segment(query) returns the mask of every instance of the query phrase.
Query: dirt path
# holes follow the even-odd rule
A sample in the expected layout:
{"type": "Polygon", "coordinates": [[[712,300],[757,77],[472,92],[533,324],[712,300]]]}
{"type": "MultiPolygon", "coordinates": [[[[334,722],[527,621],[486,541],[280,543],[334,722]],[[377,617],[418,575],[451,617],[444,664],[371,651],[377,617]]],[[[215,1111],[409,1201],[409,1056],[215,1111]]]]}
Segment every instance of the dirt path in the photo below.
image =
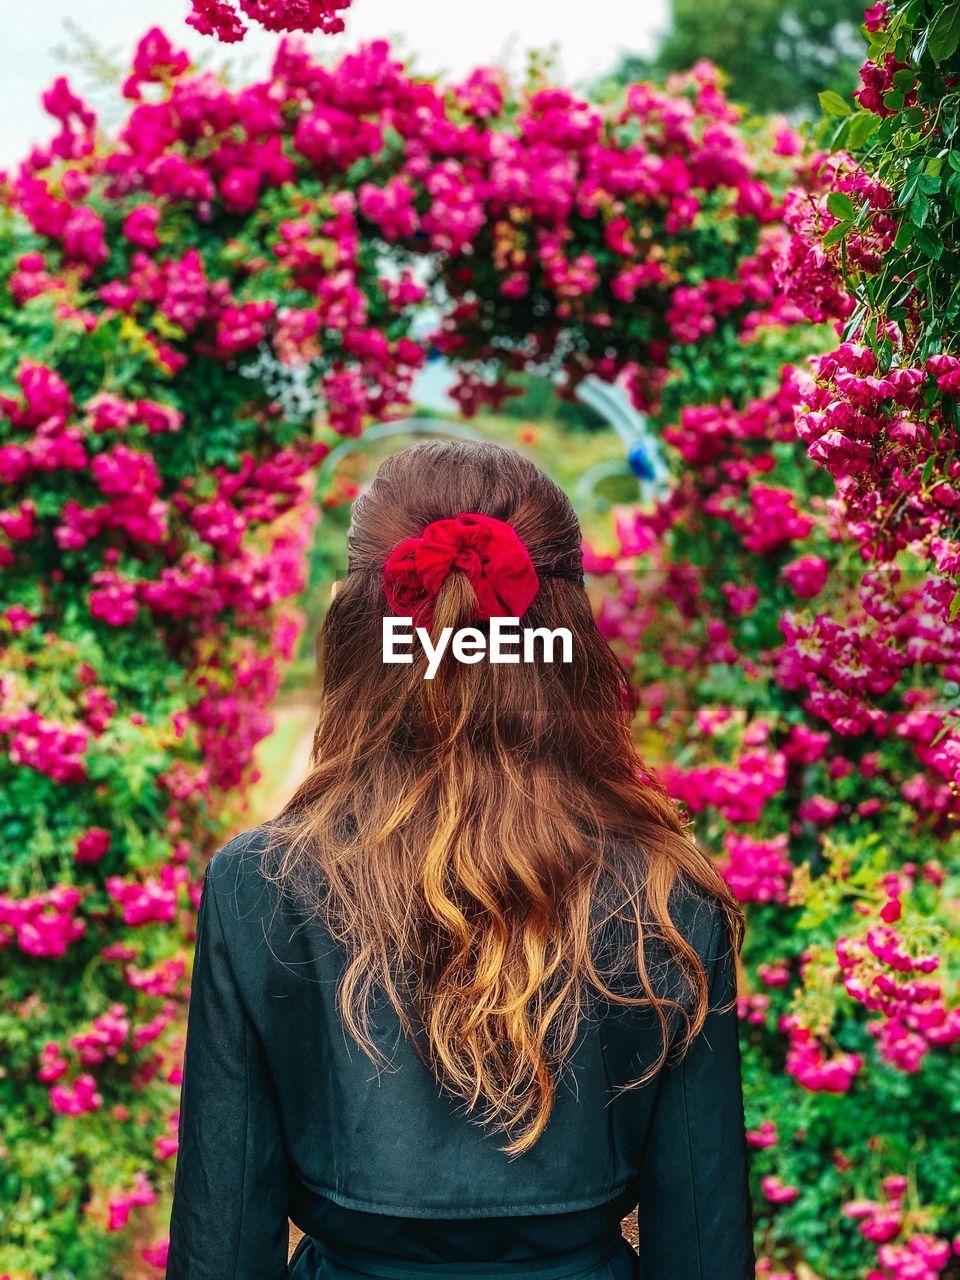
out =
{"type": "Polygon", "coordinates": [[[275,703],[272,709],[275,725],[273,733],[258,747],[257,762],[261,777],[251,790],[249,800],[251,822],[257,823],[268,819],[280,811],[307,774],[317,713],[316,702],[305,697],[297,697],[275,703]]]}

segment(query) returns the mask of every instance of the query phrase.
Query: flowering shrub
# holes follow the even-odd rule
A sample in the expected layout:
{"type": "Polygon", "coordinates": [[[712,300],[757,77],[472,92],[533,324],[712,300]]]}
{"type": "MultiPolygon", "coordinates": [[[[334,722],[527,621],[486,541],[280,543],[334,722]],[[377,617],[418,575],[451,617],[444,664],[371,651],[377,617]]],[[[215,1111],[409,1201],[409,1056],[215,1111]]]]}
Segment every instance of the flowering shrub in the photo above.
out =
{"type": "MultiPolygon", "coordinates": [[[[750,914],[742,1000],[749,1140],[753,1147],[761,1275],[884,1279],[956,1274],[960,1173],[952,1133],[960,1069],[960,980],[958,888],[958,556],[956,215],[960,162],[954,163],[960,5],[913,2],[868,9],[869,54],[855,108],[833,93],[820,98],[831,119],[821,139],[833,150],[811,157],[811,176],[786,195],[783,217],[791,233],[771,267],[787,297],[775,320],[835,321],[839,334],[824,354],[766,381],[730,389],[725,363],[697,366],[697,404],[666,406],[664,435],[684,464],[675,492],[651,511],[623,513],[617,555],[595,558],[605,576],[599,609],[601,624],[640,674],[640,727],[652,755],[668,758],[667,777],[750,914]]],[[[796,341],[787,328],[772,354],[796,341]]]]}
{"type": "MultiPolygon", "coordinates": [[[[812,457],[837,480],[838,510],[871,562],[894,565],[908,548],[920,568],[931,642],[954,654],[947,679],[955,679],[960,582],[958,418],[960,367],[956,336],[960,310],[956,287],[957,209],[960,198],[960,145],[957,141],[957,75],[960,70],[960,12],[955,4],[915,3],[874,5],[866,12],[870,49],[856,97],[858,110],[835,95],[825,95],[834,123],[825,138],[835,147],[821,193],[787,213],[795,231],[790,282],[795,303],[811,318],[822,311],[821,291],[843,297],[844,341],[814,364],[798,418],[798,430],[812,457]]],[[[960,744],[952,727],[938,745],[943,776],[955,786],[960,779],[960,744]]],[[[912,661],[907,646],[899,645],[899,662],[912,661]]]]}
{"type": "MultiPolygon", "coordinates": [[[[181,1029],[175,1018],[190,951],[190,909],[196,902],[196,857],[223,833],[224,797],[251,779],[252,747],[270,728],[267,707],[277,685],[277,659],[291,652],[299,624],[285,603],[300,587],[309,513],[282,518],[306,497],[305,470],[318,448],[283,448],[284,423],[266,414],[243,433],[239,399],[225,370],[209,359],[176,389],[133,322],[68,307],[66,286],[19,306],[5,298],[2,379],[3,556],[0,825],[4,846],[0,941],[5,957],[0,1037],[3,1046],[4,1174],[0,1267],[14,1275],[105,1275],[135,1206],[153,1204],[174,1151],[181,1029]],[[201,413],[207,432],[191,433],[184,409],[201,413]]],[[[0,262],[5,279],[20,271],[30,243],[6,215],[0,262]]]]}
{"type": "MultiPolygon", "coordinates": [[[[848,1280],[944,1276],[959,1225],[960,1171],[944,1103],[960,1085],[960,896],[956,755],[948,682],[956,679],[957,628],[933,607],[941,586],[920,539],[890,564],[865,556],[870,530],[850,516],[828,467],[805,440],[811,381],[798,365],[772,374],[778,356],[803,340],[788,324],[768,351],[767,391],[731,395],[724,364],[696,365],[684,388],[701,399],[664,418],[663,435],[677,460],[674,490],[654,506],[620,513],[615,554],[593,554],[600,626],[638,675],[638,733],[674,794],[683,801],[749,917],[741,993],[746,1101],[762,1276],[848,1280]]],[[[812,251],[791,241],[775,270],[803,275],[821,270],[812,251]]],[[[820,319],[850,310],[844,289],[821,290],[820,319]]],[[[787,197],[787,211],[821,197],[816,182],[787,197]]],[[[845,355],[814,357],[817,368],[845,355]]]]}
{"type": "Polygon", "coordinates": [[[832,1280],[943,1275],[959,1227],[960,1175],[946,1103],[960,1085],[960,893],[956,796],[940,735],[948,718],[943,690],[953,657],[913,578],[855,568],[860,546],[834,512],[834,500],[790,425],[803,380],[789,371],[776,394],[735,409],[688,409],[666,434],[681,451],[702,450],[667,499],[651,511],[621,514],[617,555],[595,559],[599,624],[637,673],[639,730],[647,754],[694,817],[701,843],[718,853],[722,872],[750,914],[741,987],[746,1104],[762,1275],[828,1277],[832,1280]],[[804,518],[740,525],[719,495],[729,486],[746,507],[756,474],[763,490],[784,489],[804,518]]]}
{"type": "Polygon", "coordinates": [[[265,30],[273,32],[320,32],[324,34],[335,34],[344,30],[344,21],[340,14],[350,6],[351,0],[191,0],[192,11],[185,21],[203,35],[213,35],[223,42],[232,43],[243,39],[248,29],[243,17],[255,22],[265,30]]]}
{"type": "MultiPolygon", "coordinates": [[[[0,826],[5,840],[0,937],[5,956],[1,1099],[6,1114],[0,1273],[81,1278],[123,1273],[118,1253],[135,1242],[146,1264],[163,1266],[162,1206],[175,1153],[183,995],[201,868],[253,774],[252,749],[270,728],[266,708],[299,626],[289,602],[302,586],[312,470],[334,438],[402,409],[426,349],[408,335],[418,305],[429,296],[444,314],[433,344],[457,361],[465,410],[500,400],[510,370],[549,366],[566,371],[568,389],[588,373],[625,378],[638,404],[678,403],[705,365],[725,359],[733,384],[751,379],[763,329],[785,306],[767,266],[787,242],[779,218],[794,142],[742,127],[706,65],[666,90],[634,85],[618,102],[596,106],[544,83],[518,98],[497,71],[480,71],[448,89],[409,74],[380,42],[325,68],[288,43],[265,82],[234,89],[201,72],[156,29],[142,40],[123,90],[131,109],[113,137],[100,136],[92,113],[61,78],[44,97],[60,131],[3,182],[0,216],[0,532],[2,675],[0,679],[0,826]]],[[[806,515],[773,484],[741,511],[734,494],[721,500],[730,533],[762,524],[761,546],[778,545],[777,522],[805,527],[806,515]]]]}

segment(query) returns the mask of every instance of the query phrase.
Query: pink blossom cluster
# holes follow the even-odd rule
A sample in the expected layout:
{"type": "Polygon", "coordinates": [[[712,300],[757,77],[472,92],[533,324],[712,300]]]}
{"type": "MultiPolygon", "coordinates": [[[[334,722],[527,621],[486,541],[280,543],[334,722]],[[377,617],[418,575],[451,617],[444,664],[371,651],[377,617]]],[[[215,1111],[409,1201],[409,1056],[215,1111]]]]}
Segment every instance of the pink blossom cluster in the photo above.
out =
{"type": "Polygon", "coordinates": [[[0,895],[0,948],[15,941],[21,950],[30,956],[61,958],[72,945],[82,938],[86,929],[86,923],[75,916],[84,894],[74,886],[58,886],[44,892],[21,898],[0,895]]]}
{"type": "Polygon", "coordinates": [[[960,394],[960,360],[948,355],[930,355],[923,365],[897,364],[881,374],[873,350],[847,341],[830,354],[814,359],[797,417],[797,429],[812,458],[827,469],[837,481],[838,493],[864,543],[887,560],[907,544],[936,536],[956,504],[955,493],[960,474],[949,449],[949,434],[937,428],[955,395],[960,394]],[[881,531],[880,516],[893,504],[895,519],[884,518],[881,531]]]}
{"type": "Polygon", "coordinates": [[[731,830],[726,833],[724,839],[725,856],[719,866],[732,892],[742,902],[783,902],[786,898],[792,875],[793,865],[788,853],[788,836],[784,834],[765,840],[759,840],[731,830]]]}
{"type": "Polygon", "coordinates": [[[79,863],[94,863],[99,861],[106,855],[110,848],[112,840],[112,833],[106,829],[97,827],[87,830],[76,841],[74,853],[75,860],[79,863]]]}
{"type": "Polygon", "coordinates": [[[776,1125],[771,1120],[764,1120],[757,1129],[747,1131],[747,1142],[750,1147],[756,1149],[762,1149],[776,1146],[779,1141],[776,1125]]]}
{"type": "Polygon", "coordinates": [[[97,1083],[94,1077],[88,1073],[84,1073],[69,1085],[54,1085],[50,1091],[50,1103],[55,1112],[65,1115],[74,1116],[98,1110],[103,1104],[103,1096],[98,1092],[97,1083]]]}
{"type": "Polygon", "coordinates": [[[202,34],[214,36],[222,42],[233,43],[243,39],[248,29],[244,17],[270,32],[286,32],[297,31],[335,34],[344,31],[344,19],[340,16],[349,6],[352,0],[191,0],[192,11],[185,21],[202,34]]]}
{"type": "Polygon", "coordinates": [[[800,1190],[795,1186],[784,1184],[778,1176],[768,1175],[761,1180],[761,1191],[765,1198],[770,1204],[777,1205],[789,1204],[799,1198],[800,1190]]]}
{"type": "Polygon", "coordinates": [[[746,996],[737,996],[737,1010],[739,1018],[751,1026],[765,1026],[771,1003],[770,997],[764,993],[754,993],[746,996]]]}
{"type": "Polygon", "coordinates": [[[807,189],[797,186],[784,199],[784,220],[792,235],[783,244],[781,256],[774,269],[792,304],[806,319],[816,323],[847,318],[853,309],[853,300],[845,285],[844,267],[875,271],[893,245],[899,225],[893,211],[893,194],[882,184],[876,181],[848,154],[839,150],[827,155],[815,153],[808,160],[807,189]],[[841,246],[825,239],[842,221],[831,195],[841,195],[848,203],[845,215],[850,223],[841,246]],[[869,217],[859,218],[860,210],[869,211],[869,217]]]}
{"type": "Polygon", "coordinates": [[[159,1197],[151,1185],[148,1175],[142,1171],[138,1171],[134,1176],[132,1188],[127,1191],[113,1194],[108,1201],[108,1231],[117,1232],[125,1230],[134,1207],[147,1206],[156,1203],[159,1197]]]}
{"type": "MultiPolygon", "coordinates": [[[[545,288],[557,320],[583,331],[583,367],[570,366],[572,375],[626,373],[639,403],[655,393],[666,363],[668,337],[695,342],[722,322],[742,326],[774,305],[779,294],[760,254],[727,279],[685,285],[682,262],[667,269],[657,240],[688,228],[704,202],[722,200],[733,218],[765,228],[779,217],[779,206],[737,130],[737,113],[723,100],[716,71],[704,62],[665,92],[635,85],[617,108],[599,109],[563,89],[537,88],[505,122],[508,87],[499,73],[480,71],[448,89],[410,75],[379,41],[326,68],[289,43],[280,47],[270,80],[233,93],[210,75],[197,74],[160,31],[152,30],[141,43],[124,93],[135,103],[110,152],[85,151],[65,185],[54,181],[54,164],[65,158],[63,143],[36,152],[14,180],[18,206],[54,252],[32,253],[16,277],[21,294],[66,290],[55,268],[56,257],[92,281],[104,307],[138,319],[161,362],[175,371],[183,366],[182,335],[203,337],[224,360],[268,344],[288,360],[299,345],[326,355],[325,387],[331,424],[353,434],[366,414],[384,414],[404,399],[423,350],[370,321],[370,303],[378,293],[389,307],[404,306],[391,288],[370,290],[357,255],[363,236],[374,232],[419,254],[430,252],[453,304],[436,340],[463,368],[461,400],[472,409],[503,392],[479,372],[490,360],[507,369],[514,362],[472,303],[473,257],[482,252],[496,269],[496,289],[511,300],[545,288]],[[326,182],[323,196],[299,199],[279,225],[279,240],[254,251],[265,264],[273,256],[293,286],[311,295],[310,307],[296,307],[298,337],[275,298],[255,293],[250,272],[228,279],[194,247],[178,255],[164,251],[164,210],[177,203],[239,215],[252,213],[266,193],[312,173],[326,182]],[[604,336],[641,298],[659,323],[646,353],[619,359],[604,336]],[[120,233],[135,249],[121,274],[111,270],[104,197],[125,202],[120,233]],[[603,234],[604,254],[568,253],[573,218],[594,220],[603,234]],[[346,171],[360,159],[377,160],[377,180],[344,189],[346,171]],[[388,132],[403,142],[400,150],[387,145],[388,132]]],[[[308,0],[273,0],[272,27],[311,25],[308,0]]],[[[553,324],[532,331],[523,359],[551,355],[562,334],[553,324]]],[[[243,11],[267,21],[267,6],[243,0],[243,11]]]]}
{"type": "Polygon", "coordinates": [[[143,969],[131,964],[126,965],[123,971],[124,980],[133,990],[140,991],[150,996],[170,996],[178,992],[185,973],[185,960],[182,954],[163,960],[148,968],[143,969]]]}
{"type": "Polygon", "coordinates": [[[878,1269],[871,1269],[867,1274],[868,1280],[937,1280],[951,1258],[951,1249],[948,1241],[911,1229],[917,1215],[906,1204],[910,1183],[904,1175],[891,1175],[882,1180],[883,1199],[878,1201],[865,1199],[849,1201],[843,1207],[843,1214],[857,1222],[860,1235],[878,1246],[877,1257],[878,1269]],[[898,1243],[892,1243],[905,1235],[898,1243]]]}
{"type": "MultiPolygon", "coordinates": [[[[960,1007],[950,1007],[943,983],[925,977],[941,967],[938,957],[928,954],[912,955],[891,923],[871,926],[861,937],[840,937],[836,944],[836,953],[844,987],[848,994],[869,1012],[881,1015],[867,1024],[876,1041],[881,1058],[899,1071],[910,1073],[918,1071],[930,1049],[947,1047],[960,1042],[960,1007]]],[[[887,912],[887,918],[899,916],[899,899],[891,899],[897,910],[887,912]]]]}
{"type": "Polygon", "coordinates": [[[824,1047],[809,1030],[800,1026],[793,1015],[789,1015],[781,1020],[781,1029],[789,1033],[789,1046],[785,1066],[786,1072],[805,1088],[813,1092],[847,1093],[863,1066],[863,1060],[860,1054],[841,1052],[828,1056],[824,1047]]]}
{"type": "Polygon", "coordinates": [[[777,679],[781,687],[801,692],[808,712],[826,721],[837,735],[855,735],[868,732],[881,737],[889,730],[889,715],[880,704],[881,699],[894,688],[908,659],[890,629],[867,616],[841,621],[825,613],[808,618],[788,612],[783,615],[780,625],[786,642],[778,657],[777,679]]]}
{"type": "Polygon", "coordinates": [[[902,1244],[882,1244],[877,1251],[878,1269],[872,1269],[867,1273],[866,1280],[938,1280],[950,1260],[951,1249],[949,1242],[925,1233],[918,1233],[913,1235],[902,1244]]]}
{"type": "Polygon", "coordinates": [[[81,724],[66,726],[46,719],[35,711],[23,709],[5,713],[0,710],[0,739],[4,740],[6,753],[13,764],[35,770],[62,784],[75,784],[86,780],[86,769],[84,759],[88,746],[89,738],[86,727],[81,724]]]}
{"type": "Polygon", "coordinates": [[[131,1028],[127,1007],[122,1004],[114,1004],[104,1013],[93,1019],[90,1030],[71,1037],[69,1043],[83,1065],[88,1066],[102,1063],[107,1057],[115,1057],[129,1037],[131,1028]]]}
{"type": "MultiPolygon", "coordinates": [[[[782,753],[765,748],[745,751],[733,765],[717,764],[683,770],[674,765],[662,769],[662,775],[672,794],[695,814],[710,805],[732,823],[757,823],[769,800],[783,790],[787,777],[787,762],[782,753]]],[[[767,842],[734,841],[728,848],[730,872],[745,891],[768,892],[774,895],[782,891],[789,860],[782,855],[786,845],[777,843],[778,839],[767,842]],[[747,873],[746,865],[754,855],[762,865],[762,869],[747,873]]]]}
{"type": "MultiPolygon", "coordinates": [[[[863,108],[883,117],[895,114],[894,108],[887,106],[884,102],[885,95],[893,89],[895,76],[900,72],[910,70],[909,65],[897,59],[894,53],[890,52],[885,55],[880,63],[868,59],[861,68],[861,85],[854,95],[863,108]]],[[[916,88],[909,88],[903,95],[902,106],[896,110],[915,106],[917,101],[916,88]]]]}
{"type": "Polygon", "coordinates": [[[901,1175],[893,1175],[882,1180],[884,1198],[881,1202],[866,1200],[851,1201],[844,1205],[843,1212],[846,1216],[858,1222],[858,1231],[868,1240],[881,1244],[893,1239],[903,1231],[905,1213],[903,1201],[909,1186],[909,1180],[901,1175]]]}
{"type": "MultiPolygon", "coordinates": [[[[887,566],[908,551],[926,573],[917,589],[918,605],[930,618],[921,638],[918,616],[907,626],[898,619],[885,645],[893,662],[912,662],[914,653],[938,648],[945,671],[957,670],[957,635],[953,610],[960,553],[952,534],[960,492],[960,471],[955,448],[955,400],[960,391],[960,358],[923,341],[923,295],[905,266],[903,294],[898,296],[896,317],[866,308],[850,339],[812,361],[797,412],[797,430],[812,459],[827,470],[837,483],[832,507],[868,560],[887,566]],[[864,327],[869,318],[876,337],[868,347],[864,327]],[[882,365],[873,347],[883,351],[882,365]]],[[[900,252],[894,194],[852,158],[841,152],[815,160],[817,171],[811,189],[787,196],[784,217],[793,234],[780,263],[780,277],[795,302],[810,320],[843,319],[855,308],[851,292],[863,292],[870,279],[900,252]],[[841,216],[849,222],[841,239],[837,235],[841,216]]],[[[882,41],[875,59],[864,63],[857,97],[862,107],[884,118],[903,110],[918,115],[915,71],[882,41]]],[[[954,805],[960,749],[954,726],[935,733],[938,750],[925,752],[926,773],[906,782],[913,802],[946,812],[954,805]]],[[[883,33],[889,20],[888,5],[878,3],[867,11],[867,29],[883,33]]]]}
{"type": "Polygon", "coordinates": [[[188,877],[182,868],[163,867],[160,877],[148,877],[143,881],[125,879],[119,876],[107,877],[106,887],[110,896],[120,907],[123,920],[127,926],[137,927],[152,923],[170,923],[174,918],[177,908],[177,885],[188,877]]]}
{"type": "Polygon", "coordinates": [[[750,485],[745,491],[731,484],[718,487],[703,506],[705,511],[728,521],[741,536],[747,550],[758,555],[762,555],[794,540],[802,540],[812,530],[813,522],[811,518],[797,510],[794,494],[787,490],[761,484],[750,485]]]}

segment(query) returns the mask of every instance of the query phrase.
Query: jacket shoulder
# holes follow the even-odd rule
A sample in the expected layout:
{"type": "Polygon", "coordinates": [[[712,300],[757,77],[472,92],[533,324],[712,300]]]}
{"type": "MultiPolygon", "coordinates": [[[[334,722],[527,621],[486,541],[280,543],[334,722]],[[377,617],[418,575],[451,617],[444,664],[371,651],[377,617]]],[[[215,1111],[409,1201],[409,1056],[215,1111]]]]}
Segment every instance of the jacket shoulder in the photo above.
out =
{"type": "Polygon", "coordinates": [[[271,876],[282,855],[282,850],[271,837],[270,823],[263,823],[236,835],[215,852],[207,866],[205,874],[205,891],[214,895],[221,918],[225,927],[231,919],[243,918],[267,908],[275,909],[280,896],[271,876]]]}
{"type": "MultiPolygon", "coordinates": [[[[621,946],[627,933],[634,937],[637,914],[652,935],[656,934],[649,902],[645,894],[645,875],[642,850],[626,853],[620,848],[598,883],[594,912],[597,921],[610,927],[621,946]]],[[[717,940],[722,945],[726,937],[726,912],[720,899],[698,883],[680,873],[671,888],[667,906],[671,922],[684,939],[697,953],[704,962],[714,959],[717,940]]]]}
{"type": "Polygon", "coordinates": [[[719,959],[725,956],[731,949],[726,912],[720,899],[700,887],[678,882],[670,901],[670,914],[676,927],[708,969],[719,959]]]}
{"type": "MultiPolygon", "coordinates": [[[[638,962],[640,949],[647,978],[657,997],[675,1000],[686,1006],[692,990],[677,953],[663,926],[657,922],[649,905],[641,896],[636,907],[621,885],[602,889],[598,906],[600,926],[596,935],[596,958],[605,977],[609,973],[611,989],[622,994],[639,995],[643,989],[638,962]],[[641,933],[638,938],[638,915],[641,933]]],[[[704,969],[709,982],[719,962],[730,958],[733,948],[724,905],[714,894],[683,877],[678,877],[670,893],[667,907],[670,921],[684,943],[693,950],[704,969]]]]}

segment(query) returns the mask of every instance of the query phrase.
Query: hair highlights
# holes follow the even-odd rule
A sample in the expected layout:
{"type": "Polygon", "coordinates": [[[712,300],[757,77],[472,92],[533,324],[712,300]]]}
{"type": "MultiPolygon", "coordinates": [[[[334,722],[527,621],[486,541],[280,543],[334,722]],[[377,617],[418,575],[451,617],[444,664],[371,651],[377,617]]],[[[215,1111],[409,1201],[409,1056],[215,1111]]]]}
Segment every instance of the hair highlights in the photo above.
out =
{"type": "MultiPolygon", "coordinates": [[[[557,1073],[573,1045],[590,992],[653,1009],[664,1032],[662,1053],[636,1083],[650,1078],[665,1062],[670,1011],[682,1018],[687,1041],[701,1028],[708,1004],[702,963],[671,920],[668,900],[678,878],[721,900],[738,944],[742,917],[726,886],[660,786],[642,774],[628,728],[626,676],[596,627],[582,582],[580,526],[568,499],[553,482],[520,454],[493,445],[429,441],[390,457],[355,506],[349,537],[349,570],[328,611],[318,648],[322,698],[309,775],[275,822],[265,871],[321,915],[348,955],[338,997],[345,1025],[375,1061],[369,1021],[370,999],[384,990],[424,1061],[444,1088],[463,1099],[472,1115],[507,1136],[506,1151],[517,1154],[535,1144],[551,1113],[557,1073]],[[383,567],[392,549],[434,521],[461,511],[481,512],[516,528],[540,576],[540,589],[523,618],[525,625],[573,632],[571,663],[463,664],[445,656],[434,680],[423,680],[423,654],[406,666],[382,662],[383,567]],[[612,915],[629,922],[636,995],[612,989],[598,959],[602,929],[612,915]],[[665,946],[686,995],[667,997],[647,973],[651,938],[665,946]]],[[[450,572],[436,598],[431,634],[474,624],[478,600],[465,573],[450,572]]]]}

